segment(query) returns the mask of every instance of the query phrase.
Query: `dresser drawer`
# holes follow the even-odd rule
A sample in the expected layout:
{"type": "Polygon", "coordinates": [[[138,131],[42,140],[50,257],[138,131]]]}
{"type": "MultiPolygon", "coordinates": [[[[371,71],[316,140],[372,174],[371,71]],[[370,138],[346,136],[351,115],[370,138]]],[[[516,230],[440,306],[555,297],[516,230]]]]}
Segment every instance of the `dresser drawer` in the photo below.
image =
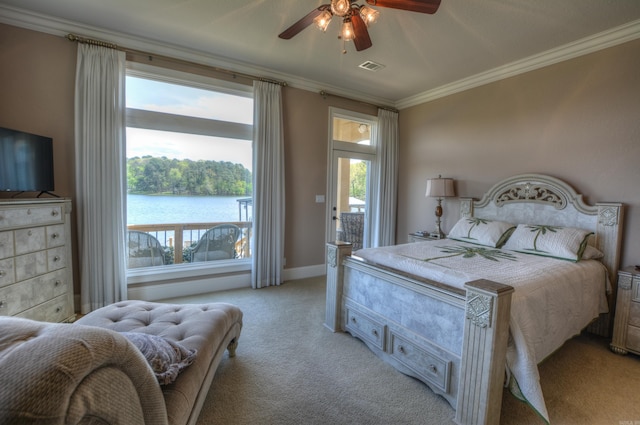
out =
{"type": "Polygon", "coordinates": [[[381,350],[385,351],[385,342],[386,326],[381,322],[353,308],[353,306],[346,306],[346,318],[345,329],[353,335],[358,337],[372,344],[381,350]]]}
{"type": "Polygon", "coordinates": [[[631,297],[633,301],[640,302],[640,276],[634,276],[632,282],[632,292],[631,297]]]}
{"type": "Polygon", "coordinates": [[[14,208],[8,208],[0,211],[0,230],[14,227],[31,226],[39,224],[51,224],[62,223],[64,219],[63,209],[63,205],[51,205],[47,206],[41,206],[14,208]]]}
{"type": "Polygon", "coordinates": [[[50,249],[46,251],[47,255],[48,271],[52,271],[60,269],[66,267],[67,261],[67,257],[66,259],[67,254],[65,246],[56,248],[50,249]]]}
{"type": "Polygon", "coordinates": [[[19,281],[25,280],[39,275],[44,274],[48,271],[47,258],[47,251],[40,251],[38,252],[32,253],[15,257],[15,268],[16,280],[19,281]]]}
{"type": "Polygon", "coordinates": [[[627,333],[627,347],[628,349],[637,353],[640,353],[640,327],[632,326],[628,326],[627,333]]]}
{"type": "Polygon", "coordinates": [[[449,393],[449,387],[451,368],[451,362],[444,359],[427,349],[392,331],[390,333],[391,343],[391,356],[404,365],[413,371],[422,379],[430,383],[445,393],[449,393]]]}
{"type": "Polygon", "coordinates": [[[628,323],[631,325],[635,326],[640,327],[640,302],[638,302],[632,301],[631,303],[630,301],[629,314],[629,319],[628,323]]]}
{"type": "Polygon", "coordinates": [[[66,270],[60,270],[55,272],[46,274],[41,276],[1,288],[0,289],[0,315],[15,315],[21,312],[64,294],[71,290],[71,283],[67,281],[67,275],[66,270]]]}
{"type": "Polygon", "coordinates": [[[74,314],[72,306],[68,301],[68,295],[62,295],[30,309],[26,310],[21,313],[16,315],[16,317],[23,317],[38,321],[59,322],[73,318],[74,314]]]}
{"type": "Polygon", "coordinates": [[[8,259],[0,260],[0,287],[2,287],[16,282],[15,269],[14,265],[14,261],[13,257],[8,259]]]}
{"type": "Polygon", "coordinates": [[[45,249],[46,245],[45,227],[36,227],[34,228],[30,228],[20,229],[15,231],[16,255],[21,255],[45,249]]]}
{"type": "Polygon", "coordinates": [[[6,232],[0,232],[0,259],[7,258],[11,257],[15,255],[14,246],[14,236],[12,231],[8,231],[6,232]]]}
{"type": "Polygon", "coordinates": [[[46,230],[47,238],[47,248],[51,248],[60,246],[64,246],[66,243],[66,237],[64,223],[59,225],[51,226],[47,226],[46,230]]]}

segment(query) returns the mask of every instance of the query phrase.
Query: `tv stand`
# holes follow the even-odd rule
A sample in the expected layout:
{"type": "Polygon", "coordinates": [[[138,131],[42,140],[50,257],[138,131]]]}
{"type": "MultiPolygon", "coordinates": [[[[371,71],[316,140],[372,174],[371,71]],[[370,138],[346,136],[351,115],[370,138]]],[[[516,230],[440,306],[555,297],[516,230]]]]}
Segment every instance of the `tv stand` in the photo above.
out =
{"type": "Polygon", "coordinates": [[[60,198],[60,196],[48,191],[42,191],[35,197],[39,198],[42,196],[40,195],[46,194],[56,198],[60,198]]]}
{"type": "MultiPolygon", "coordinates": [[[[40,198],[43,194],[47,194],[51,196],[56,198],[60,198],[60,196],[48,191],[41,191],[36,197],[36,198],[40,198]]],[[[25,193],[25,191],[21,191],[11,196],[11,198],[15,198],[24,193],[25,193]]]]}

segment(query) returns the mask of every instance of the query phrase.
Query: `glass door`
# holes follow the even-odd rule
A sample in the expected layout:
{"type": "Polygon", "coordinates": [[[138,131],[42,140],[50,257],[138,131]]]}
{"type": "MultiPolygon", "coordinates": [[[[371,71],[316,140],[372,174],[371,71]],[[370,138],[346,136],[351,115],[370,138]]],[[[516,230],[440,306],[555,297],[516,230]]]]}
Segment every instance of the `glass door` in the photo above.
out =
{"type": "Polygon", "coordinates": [[[371,245],[371,234],[370,230],[373,217],[374,194],[375,170],[375,146],[372,142],[372,134],[375,130],[375,121],[367,119],[363,116],[345,115],[332,111],[331,128],[332,139],[331,144],[331,155],[329,175],[329,183],[327,241],[342,241],[352,243],[354,251],[371,245]]]}

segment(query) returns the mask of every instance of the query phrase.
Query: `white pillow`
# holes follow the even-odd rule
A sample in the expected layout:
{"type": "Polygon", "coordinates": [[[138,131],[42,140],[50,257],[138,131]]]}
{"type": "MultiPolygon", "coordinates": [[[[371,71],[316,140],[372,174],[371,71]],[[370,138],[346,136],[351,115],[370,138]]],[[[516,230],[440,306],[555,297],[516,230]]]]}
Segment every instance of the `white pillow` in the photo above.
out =
{"type": "Polygon", "coordinates": [[[596,259],[600,259],[604,257],[604,254],[596,248],[590,245],[587,245],[582,255],[581,260],[596,259]]]}
{"type": "Polygon", "coordinates": [[[574,261],[579,261],[582,257],[587,245],[589,237],[594,234],[586,230],[566,227],[541,225],[529,225],[519,224],[503,248],[509,250],[574,261]]]}
{"type": "Polygon", "coordinates": [[[509,237],[511,233],[515,230],[516,226],[510,223],[473,217],[471,218],[463,218],[459,220],[449,233],[448,238],[460,241],[500,248],[509,237]]]}

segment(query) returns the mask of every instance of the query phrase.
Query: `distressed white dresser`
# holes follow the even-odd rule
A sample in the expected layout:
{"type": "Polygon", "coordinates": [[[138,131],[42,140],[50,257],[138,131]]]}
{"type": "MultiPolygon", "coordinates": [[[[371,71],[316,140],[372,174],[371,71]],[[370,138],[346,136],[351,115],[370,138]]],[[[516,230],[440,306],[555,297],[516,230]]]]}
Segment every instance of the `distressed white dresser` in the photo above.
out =
{"type": "Polygon", "coordinates": [[[53,322],[70,321],[75,319],[73,296],[70,223],[71,201],[66,199],[0,200],[0,314],[53,322]]]}
{"type": "Polygon", "coordinates": [[[619,354],[625,354],[629,351],[640,355],[640,271],[634,267],[628,267],[618,271],[618,278],[617,297],[614,326],[612,341],[610,347],[613,351],[619,354]]]}

